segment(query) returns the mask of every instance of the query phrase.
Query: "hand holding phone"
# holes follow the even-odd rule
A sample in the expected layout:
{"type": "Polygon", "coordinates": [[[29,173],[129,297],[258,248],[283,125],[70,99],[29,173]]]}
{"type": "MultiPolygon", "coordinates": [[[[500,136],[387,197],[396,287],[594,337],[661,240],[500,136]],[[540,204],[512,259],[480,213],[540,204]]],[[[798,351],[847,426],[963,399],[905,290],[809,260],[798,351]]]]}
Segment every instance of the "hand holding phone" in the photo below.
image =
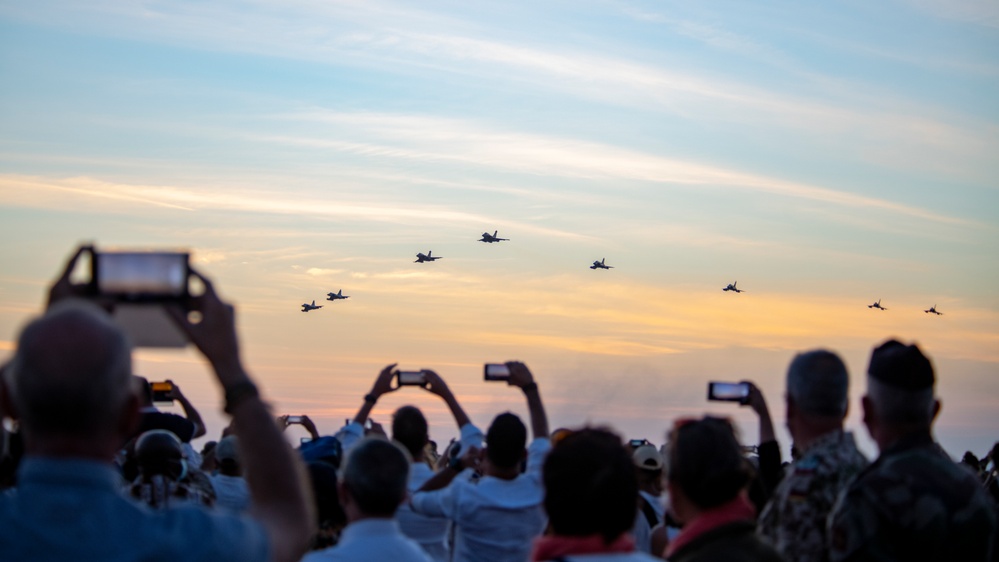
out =
{"type": "Polygon", "coordinates": [[[152,401],[155,403],[161,403],[168,404],[173,403],[174,399],[173,395],[174,387],[170,381],[162,381],[160,382],[151,382],[150,385],[152,392],[152,401]]]}
{"type": "Polygon", "coordinates": [[[397,385],[400,386],[427,386],[427,381],[424,370],[418,371],[396,371],[397,385]]]}

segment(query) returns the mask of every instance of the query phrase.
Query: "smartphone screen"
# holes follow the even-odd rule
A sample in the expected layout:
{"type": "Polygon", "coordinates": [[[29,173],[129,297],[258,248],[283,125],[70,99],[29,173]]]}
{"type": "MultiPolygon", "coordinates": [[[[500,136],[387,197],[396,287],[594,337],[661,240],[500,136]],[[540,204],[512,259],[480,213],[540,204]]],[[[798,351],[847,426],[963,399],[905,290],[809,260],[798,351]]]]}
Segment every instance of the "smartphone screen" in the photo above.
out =
{"type": "Polygon", "coordinates": [[[286,417],[289,424],[298,424],[302,423],[302,416],[296,415],[294,416],[290,415],[286,417]]]}
{"type": "Polygon", "coordinates": [[[129,252],[106,252],[96,253],[92,261],[93,279],[99,294],[138,298],[145,297],[183,297],[188,295],[189,254],[174,252],[129,252]]]}
{"type": "Polygon", "coordinates": [[[508,381],[510,376],[509,370],[506,364],[485,364],[484,369],[484,379],[487,381],[508,381]]]}
{"type": "Polygon", "coordinates": [[[632,439],[629,441],[629,445],[633,448],[637,448],[646,444],[648,440],[644,439],[632,439]]]}
{"type": "Polygon", "coordinates": [[[745,402],[749,396],[749,385],[745,383],[713,382],[709,382],[708,389],[708,400],[717,401],[728,401],[745,402]]]}
{"type": "Polygon", "coordinates": [[[174,400],[168,396],[173,391],[173,385],[169,382],[150,382],[153,398],[153,402],[164,403],[172,403],[174,400]]]}
{"type": "Polygon", "coordinates": [[[398,386],[413,385],[421,386],[426,384],[426,379],[423,371],[397,371],[398,386]]]}

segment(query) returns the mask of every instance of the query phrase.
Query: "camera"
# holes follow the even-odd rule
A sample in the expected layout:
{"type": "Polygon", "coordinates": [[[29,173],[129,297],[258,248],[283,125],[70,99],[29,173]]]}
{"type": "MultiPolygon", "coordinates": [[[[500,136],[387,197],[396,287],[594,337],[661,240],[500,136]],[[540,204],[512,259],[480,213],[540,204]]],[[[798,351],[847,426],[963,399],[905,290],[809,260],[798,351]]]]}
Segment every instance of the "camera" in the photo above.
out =
{"type": "Polygon", "coordinates": [[[427,383],[424,371],[420,370],[421,371],[397,371],[396,373],[398,386],[405,386],[409,385],[414,386],[426,386],[427,383]]]}
{"type": "Polygon", "coordinates": [[[737,402],[744,405],[748,403],[750,390],[749,383],[741,382],[737,383],[725,382],[709,382],[708,389],[707,399],[711,401],[728,401],[737,402]]]}
{"type": "Polygon", "coordinates": [[[288,415],[286,418],[287,423],[290,424],[301,424],[303,419],[303,417],[299,415],[288,415]]]}
{"type": "Polygon", "coordinates": [[[155,403],[173,403],[173,398],[169,396],[173,390],[173,385],[169,382],[164,381],[162,382],[151,382],[150,386],[152,393],[152,401],[155,403]]]}
{"type": "Polygon", "coordinates": [[[510,377],[509,367],[505,364],[484,364],[484,380],[489,381],[508,381],[510,377]]]}

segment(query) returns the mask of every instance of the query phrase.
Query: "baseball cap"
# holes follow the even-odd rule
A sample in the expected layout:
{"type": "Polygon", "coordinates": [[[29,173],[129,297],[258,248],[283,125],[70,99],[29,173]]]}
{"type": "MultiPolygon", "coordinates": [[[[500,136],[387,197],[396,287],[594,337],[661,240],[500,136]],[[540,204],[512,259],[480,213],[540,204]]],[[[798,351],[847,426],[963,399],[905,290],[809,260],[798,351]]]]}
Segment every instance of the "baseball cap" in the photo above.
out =
{"type": "Polygon", "coordinates": [[[230,435],[221,439],[216,446],[214,450],[216,459],[220,461],[228,459],[239,462],[238,443],[237,437],[234,435],[230,435]]]}
{"type": "Polygon", "coordinates": [[[870,377],[882,383],[902,390],[917,391],[933,387],[935,380],[933,368],[929,360],[915,344],[906,345],[896,340],[889,340],[873,350],[870,361],[868,371],[870,377]]]}
{"type": "Polygon", "coordinates": [[[659,470],[663,468],[663,460],[662,456],[657,448],[649,443],[636,448],[632,456],[633,463],[636,467],[648,470],[659,470]]]}

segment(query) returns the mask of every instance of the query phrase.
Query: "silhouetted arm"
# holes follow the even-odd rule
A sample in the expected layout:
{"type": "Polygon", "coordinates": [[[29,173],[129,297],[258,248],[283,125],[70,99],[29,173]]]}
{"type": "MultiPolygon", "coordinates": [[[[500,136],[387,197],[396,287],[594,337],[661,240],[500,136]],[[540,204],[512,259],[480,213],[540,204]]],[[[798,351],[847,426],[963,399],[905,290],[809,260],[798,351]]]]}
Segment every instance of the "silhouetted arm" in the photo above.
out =
{"type": "Polygon", "coordinates": [[[520,387],[525,394],[531,419],[531,425],[534,438],[549,438],[549,428],[546,414],[537,385],[530,370],[521,362],[512,361],[506,363],[510,373],[508,384],[520,387]]]}

